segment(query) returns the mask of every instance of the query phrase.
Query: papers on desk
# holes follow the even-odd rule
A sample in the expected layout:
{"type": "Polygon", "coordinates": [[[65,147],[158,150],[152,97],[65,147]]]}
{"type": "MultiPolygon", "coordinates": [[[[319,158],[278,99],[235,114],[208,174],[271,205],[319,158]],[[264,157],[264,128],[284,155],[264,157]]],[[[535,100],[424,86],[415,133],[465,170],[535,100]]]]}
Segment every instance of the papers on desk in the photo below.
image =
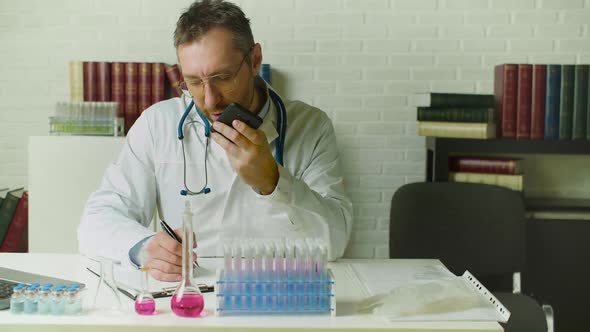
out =
{"type": "Polygon", "coordinates": [[[359,311],[371,311],[389,321],[451,321],[456,320],[493,321],[506,322],[510,316],[510,312],[468,272],[458,278],[442,265],[418,265],[402,268],[394,266],[386,261],[377,261],[373,262],[351,263],[350,265],[364,289],[367,297],[359,306],[359,311]]]}
{"type": "MultiPolygon", "coordinates": [[[[115,264],[113,269],[115,280],[120,291],[128,297],[135,297],[139,292],[141,285],[141,271],[130,266],[126,266],[119,264],[115,264]]],[[[205,288],[213,290],[212,285],[214,285],[216,280],[216,270],[214,266],[209,266],[200,262],[201,267],[194,267],[195,280],[203,293],[205,288]]],[[[166,282],[160,281],[150,278],[149,283],[149,290],[154,297],[160,297],[171,296],[178,285],[178,282],[166,282]]],[[[89,259],[88,269],[95,274],[100,274],[100,264],[92,259],[89,259]]]]}

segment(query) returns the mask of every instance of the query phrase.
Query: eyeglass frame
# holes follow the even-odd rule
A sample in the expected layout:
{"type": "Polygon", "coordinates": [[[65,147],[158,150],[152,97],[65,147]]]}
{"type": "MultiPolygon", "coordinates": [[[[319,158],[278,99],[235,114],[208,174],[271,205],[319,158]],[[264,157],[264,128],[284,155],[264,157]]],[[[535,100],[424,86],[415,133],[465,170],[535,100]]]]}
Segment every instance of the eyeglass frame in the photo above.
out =
{"type": "MultiPolygon", "coordinates": [[[[237,86],[236,81],[236,76],[240,71],[247,57],[248,57],[255,46],[254,43],[244,55],[236,71],[226,79],[233,79],[234,86],[232,90],[226,91],[222,91],[226,93],[233,92],[237,86]]],[[[189,89],[190,84],[185,80],[178,83],[178,87],[182,93],[190,98],[194,98],[189,89]]],[[[205,82],[209,82],[209,80],[217,78],[228,74],[217,74],[209,77],[194,79],[199,80],[201,85],[202,95],[204,95],[205,82]]]]}

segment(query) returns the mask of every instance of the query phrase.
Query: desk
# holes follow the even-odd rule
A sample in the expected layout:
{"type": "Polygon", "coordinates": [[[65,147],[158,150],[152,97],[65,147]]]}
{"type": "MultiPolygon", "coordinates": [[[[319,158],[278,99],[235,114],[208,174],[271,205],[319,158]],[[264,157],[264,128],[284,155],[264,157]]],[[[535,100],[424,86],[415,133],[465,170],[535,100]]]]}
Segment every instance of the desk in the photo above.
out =
{"type": "MultiPolygon", "coordinates": [[[[170,298],[157,299],[157,309],[160,314],[153,316],[139,316],[134,313],[132,301],[124,296],[120,297],[128,311],[121,315],[109,316],[97,311],[87,311],[78,316],[13,315],[8,310],[0,311],[0,331],[106,331],[110,332],[121,331],[167,331],[173,328],[176,331],[288,331],[298,330],[307,331],[413,331],[424,331],[499,332],[503,330],[497,322],[456,321],[452,322],[386,322],[379,317],[369,314],[355,314],[354,305],[364,298],[364,292],[346,274],[348,263],[359,261],[343,259],[329,265],[335,275],[337,307],[336,317],[324,316],[247,316],[219,317],[214,315],[215,297],[214,293],[205,293],[205,317],[190,319],[177,317],[171,311],[169,305],[170,298]]],[[[87,307],[99,280],[85,269],[88,263],[87,258],[73,254],[19,254],[1,253],[0,258],[0,266],[84,282],[89,289],[83,306],[87,307]]],[[[407,267],[413,264],[442,264],[437,260],[386,260],[394,266],[407,267]]],[[[200,259],[200,265],[222,264],[220,259],[200,259]]]]}

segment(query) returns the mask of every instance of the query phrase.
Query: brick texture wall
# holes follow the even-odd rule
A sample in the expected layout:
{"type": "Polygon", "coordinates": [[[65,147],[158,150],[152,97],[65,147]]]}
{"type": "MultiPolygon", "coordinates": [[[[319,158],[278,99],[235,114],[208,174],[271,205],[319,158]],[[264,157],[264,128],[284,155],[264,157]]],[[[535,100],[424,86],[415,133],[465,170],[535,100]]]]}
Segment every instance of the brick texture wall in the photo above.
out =
{"type": "MultiPolygon", "coordinates": [[[[404,183],[424,180],[424,138],[416,136],[415,111],[409,104],[409,97],[417,91],[492,93],[493,65],[506,62],[553,63],[590,63],[590,0],[237,0],[251,20],[255,37],[263,46],[264,63],[271,63],[276,88],[285,96],[318,106],[329,114],[336,128],[345,171],[346,183],[354,202],[354,229],[347,255],[351,257],[387,257],[389,201],[394,191],[404,183]]],[[[124,0],[26,0],[18,1],[0,0],[0,187],[27,185],[27,136],[48,133],[48,117],[52,115],[55,102],[69,99],[68,66],[69,60],[177,62],[171,37],[179,14],[191,1],[124,0]]],[[[582,193],[590,193],[590,178],[585,178],[582,193]]]]}

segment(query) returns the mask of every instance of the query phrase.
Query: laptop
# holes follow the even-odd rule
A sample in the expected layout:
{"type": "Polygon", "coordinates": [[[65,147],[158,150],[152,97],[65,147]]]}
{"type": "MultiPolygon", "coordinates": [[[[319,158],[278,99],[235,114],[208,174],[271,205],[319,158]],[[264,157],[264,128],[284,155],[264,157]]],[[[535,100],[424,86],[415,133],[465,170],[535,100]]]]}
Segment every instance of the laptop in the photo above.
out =
{"type": "Polygon", "coordinates": [[[0,310],[4,310],[10,308],[10,298],[13,292],[13,287],[20,283],[31,284],[36,282],[41,284],[50,283],[54,285],[61,284],[67,285],[76,284],[80,285],[81,288],[85,287],[85,284],[75,281],[62,279],[41,275],[0,267],[0,310]]]}

